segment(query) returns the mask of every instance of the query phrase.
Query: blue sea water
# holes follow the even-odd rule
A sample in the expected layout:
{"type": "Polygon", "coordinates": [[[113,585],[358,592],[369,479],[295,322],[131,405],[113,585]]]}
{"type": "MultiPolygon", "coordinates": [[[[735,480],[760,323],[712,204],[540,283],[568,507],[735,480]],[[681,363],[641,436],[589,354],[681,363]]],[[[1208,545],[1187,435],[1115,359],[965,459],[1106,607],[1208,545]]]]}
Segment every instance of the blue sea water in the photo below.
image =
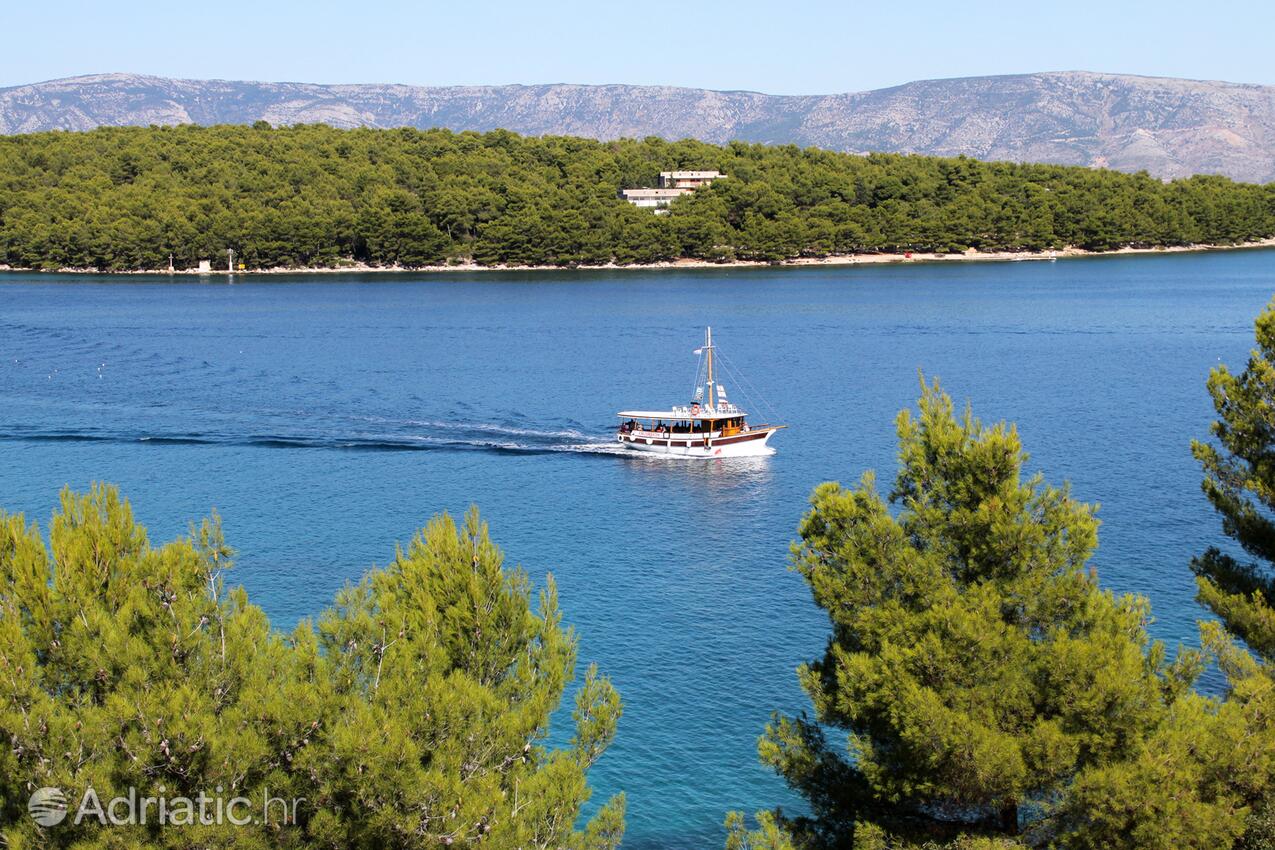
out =
{"type": "Polygon", "coordinates": [[[1241,366],[1252,343],[1252,320],[1275,291],[1275,251],[1028,263],[693,271],[210,278],[150,279],[0,273],[0,506],[46,523],[61,486],[118,483],[155,540],[172,538],[216,506],[239,556],[233,576],[283,629],[321,610],[339,587],[390,557],[434,513],[478,504],[508,556],[538,580],[554,573],[567,620],[579,630],[582,666],[595,660],[617,685],[627,705],[616,742],[591,773],[597,798],[628,792],[628,848],[720,847],[724,812],[794,803],[778,779],[757,764],[755,742],[771,712],[806,708],[793,668],[822,652],[827,624],[786,559],[810,489],[829,478],[851,483],[872,468],[886,488],[895,470],[894,416],[918,395],[918,369],[934,376],[985,420],[1015,420],[1036,470],[1102,506],[1101,548],[1095,562],[1105,586],[1151,597],[1156,636],[1193,643],[1199,617],[1188,560],[1220,534],[1202,494],[1188,441],[1206,435],[1212,411],[1203,382],[1218,362],[1241,366]],[[722,351],[752,386],[727,384],[736,401],[772,406],[792,427],[775,438],[776,455],[755,460],[679,461],[617,454],[611,437],[616,409],[687,402],[704,325],[710,324],[722,351]]]}

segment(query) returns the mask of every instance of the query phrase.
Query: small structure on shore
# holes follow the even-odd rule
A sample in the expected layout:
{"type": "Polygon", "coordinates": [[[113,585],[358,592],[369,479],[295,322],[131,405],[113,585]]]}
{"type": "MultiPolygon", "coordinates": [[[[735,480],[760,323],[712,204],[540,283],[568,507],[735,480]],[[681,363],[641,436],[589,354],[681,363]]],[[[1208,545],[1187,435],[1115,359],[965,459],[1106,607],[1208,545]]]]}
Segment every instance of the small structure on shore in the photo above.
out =
{"type": "Polygon", "coordinates": [[[717,171],[668,171],[659,173],[659,188],[637,188],[620,190],[620,197],[635,206],[654,209],[657,214],[662,213],[676,198],[689,193],[700,187],[710,185],[713,180],[727,176],[717,171]]]}

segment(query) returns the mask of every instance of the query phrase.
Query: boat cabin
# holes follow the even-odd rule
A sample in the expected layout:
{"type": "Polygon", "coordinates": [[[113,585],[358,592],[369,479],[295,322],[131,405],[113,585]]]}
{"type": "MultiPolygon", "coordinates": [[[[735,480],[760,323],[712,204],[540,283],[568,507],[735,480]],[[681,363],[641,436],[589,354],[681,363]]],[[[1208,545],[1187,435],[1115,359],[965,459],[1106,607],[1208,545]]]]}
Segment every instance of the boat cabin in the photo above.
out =
{"type": "Polygon", "coordinates": [[[678,407],[663,411],[646,411],[640,410],[622,411],[617,415],[623,419],[619,429],[622,434],[663,439],[671,435],[694,435],[700,437],[727,437],[748,431],[747,415],[732,404],[725,404],[711,410],[697,405],[678,407]]]}

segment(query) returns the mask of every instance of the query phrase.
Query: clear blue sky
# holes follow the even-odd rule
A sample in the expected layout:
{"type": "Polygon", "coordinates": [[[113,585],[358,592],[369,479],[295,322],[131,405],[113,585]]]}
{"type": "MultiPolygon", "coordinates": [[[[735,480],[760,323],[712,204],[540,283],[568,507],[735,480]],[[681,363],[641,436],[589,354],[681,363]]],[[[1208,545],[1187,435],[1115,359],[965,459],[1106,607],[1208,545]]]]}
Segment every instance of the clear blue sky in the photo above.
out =
{"type": "Polygon", "coordinates": [[[825,93],[860,90],[927,78],[1076,69],[1275,84],[1275,0],[1160,2],[1104,0],[993,2],[869,2],[768,2],[564,1],[418,0],[191,2],[12,0],[0,15],[5,37],[0,53],[0,87],[99,71],[126,71],[178,77],[335,82],[396,82],[426,85],[570,82],[658,84],[785,93],[825,93]]]}

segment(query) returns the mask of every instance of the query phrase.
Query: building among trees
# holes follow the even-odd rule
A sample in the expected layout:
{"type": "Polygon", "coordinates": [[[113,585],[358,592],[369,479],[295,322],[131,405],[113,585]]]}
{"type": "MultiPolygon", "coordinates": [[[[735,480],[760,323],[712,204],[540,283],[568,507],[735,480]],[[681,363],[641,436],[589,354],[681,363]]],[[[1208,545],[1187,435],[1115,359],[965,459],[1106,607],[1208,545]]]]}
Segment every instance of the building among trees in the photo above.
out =
{"type": "Polygon", "coordinates": [[[718,171],[660,171],[658,188],[641,188],[621,190],[620,197],[637,207],[654,208],[657,213],[668,207],[676,198],[689,193],[700,187],[710,185],[713,180],[725,176],[718,171]]]}
{"type": "Polygon", "coordinates": [[[674,199],[693,190],[680,188],[638,188],[621,190],[620,196],[635,206],[646,208],[654,208],[658,212],[669,206],[674,199]]]}
{"type": "Polygon", "coordinates": [[[717,171],[695,171],[668,171],[660,173],[659,182],[660,188],[686,189],[691,190],[712,184],[712,180],[726,176],[717,171]]]}

